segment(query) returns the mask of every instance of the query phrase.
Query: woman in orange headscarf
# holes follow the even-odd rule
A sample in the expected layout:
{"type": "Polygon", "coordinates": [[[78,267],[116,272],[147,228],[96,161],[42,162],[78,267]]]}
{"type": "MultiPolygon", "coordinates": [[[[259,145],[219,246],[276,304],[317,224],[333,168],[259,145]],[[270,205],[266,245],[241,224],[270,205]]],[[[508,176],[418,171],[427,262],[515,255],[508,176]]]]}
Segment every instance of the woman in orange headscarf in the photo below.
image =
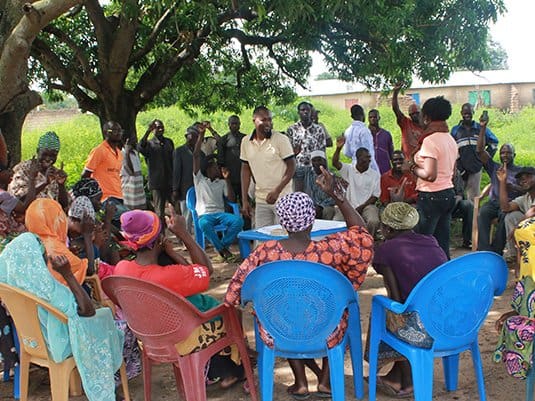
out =
{"type": "MultiPolygon", "coordinates": [[[[88,267],[88,259],[80,259],[70,251],[67,245],[67,238],[68,222],[67,217],[59,203],[51,199],[45,198],[39,198],[32,202],[26,211],[25,220],[26,229],[31,232],[39,236],[44,245],[49,256],[55,256],[62,255],[66,256],[69,261],[72,272],[79,283],[83,282],[86,276],[86,272],[88,267]]],[[[52,268],[49,262],[48,267],[54,278],[63,284],[66,284],[61,275],[52,268]]],[[[93,252],[92,245],[88,253],[90,263],[93,263],[93,252]]],[[[83,237],[88,237],[91,242],[91,233],[87,232],[83,237]]]]}

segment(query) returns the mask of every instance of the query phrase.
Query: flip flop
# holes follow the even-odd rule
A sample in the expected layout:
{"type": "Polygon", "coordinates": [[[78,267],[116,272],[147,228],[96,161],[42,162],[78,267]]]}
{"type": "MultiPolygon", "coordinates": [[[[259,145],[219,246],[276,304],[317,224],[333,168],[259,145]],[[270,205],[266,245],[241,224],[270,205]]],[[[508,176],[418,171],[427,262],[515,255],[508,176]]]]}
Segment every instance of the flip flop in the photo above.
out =
{"type": "Polygon", "coordinates": [[[397,390],[387,383],[382,380],[380,376],[377,376],[376,380],[376,384],[377,390],[386,395],[398,399],[402,399],[409,398],[413,396],[413,391],[409,391],[397,390]]]}
{"type": "Polygon", "coordinates": [[[313,395],[319,398],[323,399],[327,399],[332,398],[332,393],[330,392],[316,391],[318,392],[313,393],[313,395]]]}
{"type": "Polygon", "coordinates": [[[294,400],[301,401],[309,399],[311,395],[308,391],[307,393],[300,394],[294,393],[288,393],[294,400]]]}

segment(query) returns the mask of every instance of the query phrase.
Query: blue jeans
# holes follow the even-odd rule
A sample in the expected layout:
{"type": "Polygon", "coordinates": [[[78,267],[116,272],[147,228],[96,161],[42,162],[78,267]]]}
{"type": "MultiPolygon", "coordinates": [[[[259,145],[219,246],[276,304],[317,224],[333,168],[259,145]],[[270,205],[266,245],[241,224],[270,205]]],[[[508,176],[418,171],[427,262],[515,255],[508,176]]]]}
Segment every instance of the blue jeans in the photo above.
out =
{"type": "Polygon", "coordinates": [[[221,213],[211,213],[203,215],[199,217],[199,225],[206,238],[211,242],[218,252],[224,249],[226,249],[236,240],[238,233],[242,231],[244,223],[242,217],[233,214],[220,212],[221,213]],[[219,238],[219,234],[214,230],[217,225],[221,225],[226,227],[222,238],[219,238]]]}
{"type": "Polygon", "coordinates": [[[449,260],[450,258],[449,246],[450,238],[450,228],[452,212],[455,206],[455,194],[453,188],[435,192],[418,192],[417,207],[419,213],[420,219],[415,231],[422,234],[432,235],[436,238],[439,245],[444,251],[449,260]]]}

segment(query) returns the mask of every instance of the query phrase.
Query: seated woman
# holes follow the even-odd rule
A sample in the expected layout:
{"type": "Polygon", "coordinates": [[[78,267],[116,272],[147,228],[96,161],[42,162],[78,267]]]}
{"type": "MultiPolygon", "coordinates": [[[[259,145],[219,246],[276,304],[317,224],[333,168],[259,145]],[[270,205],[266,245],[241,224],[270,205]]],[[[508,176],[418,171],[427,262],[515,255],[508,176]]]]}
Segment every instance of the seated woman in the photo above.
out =
{"type": "MultiPolygon", "coordinates": [[[[61,204],[62,208],[68,207],[69,198],[65,186],[65,182],[67,178],[67,174],[63,171],[63,166],[59,169],[54,167],[60,148],[60,142],[59,138],[55,132],[49,131],[39,138],[36,156],[38,163],[38,167],[37,176],[35,177],[36,197],[53,199],[61,204]]],[[[30,159],[19,163],[13,169],[14,173],[12,181],[9,185],[8,190],[11,194],[22,200],[27,196],[29,189],[33,186],[30,182],[32,178],[30,173],[35,159],[30,159]]]]}
{"type": "MultiPolygon", "coordinates": [[[[404,202],[394,202],[387,205],[381,215],[382,231],[385,238],[385,242],[376,247],[373,263],[374,269],[383,276],[385,286],[387,290],[388,297],[403,304],[413,288],[430,272],[448,260],[446,255],[433,236],[415,233],[412,229],[418,224],[419,214],[415,208],[404,202]]],[[[401,398],[411,396],[413,391],[410,365],[407,360],[388,347],[380,347],[379,358],[379,367],[395,360],[394,365],[388,374],[384,376],[377,377],[377,388],[389,396],[401,398]]],[[[430,337],[421,335],[421,342],[416,343],[402,334],[408,329],[426,333],[417,315],[411,314],[398,315],[390,314],[387,318],[387,329],[407,342],[424,347],[429,347],[430,337]]]]}
{"type": "MultiPolygon", "coordinates": [[[[60,204],[51,199],[45,198],[39,198],[32,202],[26,211],[25,224],[29,231],[39,236],[45,247],[47,252],[52,255],[62,255],[68,258],[72,272],[78,283],[82,284],[86,276],[89,267],[89,274],[93,273],[94,264],[93,249],[91,244],[92,228],[90,225],[85,225],[87,231],[82,234],[87,238],[86,245],[86,252],[88,259],[80,259],[69,250],[67,246],[68,220],[60,204]]],[[[66,284],[62,276],[52,268],[49,262],[49,269],[52,275],[61,283],[66,284]]]]}
{"type": "Polygon", "coordinates": [[[514,233],[515,239],[520,252],[520,278],[516,285],[511,302],[512,310],[503,314],[496,322],[496,329],[500,334],[494,357],[495,362],[504,362],[508,374],[516,378],[525,379],[533,367],[533,359],[535,327],[535,311],[533,307],[533,295],[535,291],[535,223],[535,206],[529,213],[531,217],[521,222],[514,233]]]}
{"type": "MultiPolygon", "coordinates": [[[[288,233],[288,239],[267,241],[256,248],[236,271],[228,286],[225,301],[228,305],[239,305],[241,301],[241,289],[247,275],[257,267],[265,263],[277,260],[288,260],[299,259],[322,263],[331,266],[346,276],[351,282],[356,291],[365,279],[367,269],[373,257],[373,238],[366,230],[365,222],[345,198],[342,188],[336,184],[334,177],[322,166],[317,182],[321,189],[334,199],[345,219],[348,230],[330,235],[320,241],[312,241],[310,234],[315,218],[316,210],[312,199],[303,192],[295,192],[282,197],[276,203],[276,211],[281,225],[288,233]]],[[[323,358],[323,365],[321,370],[313,359],[290,359],[289,363],[295,378],[295,383],[287,389],[289,393],[294,399],[306,399],[310,397],[305,370],[305,366],[309,367],[318,378],[317,396],[322,397],[330,397],[329,372],[327,358],[323,358]]],[[[328,346],[331,348],[340,342],[347,327],[347,320],[345,317],[328,339],[328,346]]],[[[262,328],[260,332],[264,342],[269,345],[273,340],[262,328]]]]}
{"type": "MultiPolygon", "coordinates": [[[[132,260],[122,260],[115,267],[114,274],[139,278],[161,285],[176,293],[185,297],[202,312],[211,309],[219,304],[217,300],[200,292],[208,289],[210,276],[213,271],[211,261],[204,251],[197,244],[194,239],[188,232],[185,220],[182,216],[176,216],[170,207],[171,215],[167,222],[169,230],[176,235],[178,239],[183,241],[191,257],[191,264],[180,255],[173,250],[173,244],[162,235],[162,229],[159,217],[154,212],[137,210],[125,212],[120,217],[123,236],[127,239],[129,247],[136,250],[136,258],[132,260]],[[163,249],[174,260],[174,264],[163,266],[158,263],[158,258],[163,249]]],[[[220,384],[221,388],[228,388],[244,377],[244,371],[239,359],[237,350],[234,346],[230,355],[221,353],[211,358],[210,364],[207,376],[209,382],[221,380],[220,384]]],[[[224,333],[224,323],[221,319],[203,323],[188,339],[175,346],[181,355],[186,355],[206,345],[224,333]]]]}
{"type": "Polygon", "coordinates": [[[68,317],[68,325],[63,324],[45,310],[40,310],[39,317],[51,359],[58,363],[73,355],[82,380],[82,384],[87,397],[91,401],[115,401],[114,382],[114,373],[121,367],[123,339],[121,332],[116,329],[109,308],[95,309],[87,294],[80,286],[69,265],[69,259],[64,256],[52,254],[48,257],[42,244],[34,234],[24,233],[13,240],[0,255],[0,281],[29,292],[56,307],[68,317]],[[60,284],[51,274],[47,267],[47,261],[55,274],[61,276],[65,285],[60,284]]]}

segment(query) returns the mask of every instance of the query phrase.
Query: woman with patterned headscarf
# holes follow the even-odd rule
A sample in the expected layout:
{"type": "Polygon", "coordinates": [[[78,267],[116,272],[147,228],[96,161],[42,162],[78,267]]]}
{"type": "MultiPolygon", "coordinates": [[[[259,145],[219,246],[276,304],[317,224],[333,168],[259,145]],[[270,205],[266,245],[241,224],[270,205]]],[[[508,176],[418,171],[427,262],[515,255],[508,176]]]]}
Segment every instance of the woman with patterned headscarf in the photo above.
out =
{"type": "MultiPolygon", "coordinates": [[[[296,192],[280,197],[275,206],[281,226],[288,232],[288,239],[267,241],[256,248],[237,270],[230,282],[226,293],[225,302],[233,306],[240,306],[242,286],[248,274],[257,267],[265,263],[280,260],[292,260],[296,259],[322,263],[331,266],[346,276],[356,290],[360,287],[364,280],[373,256],[373,238],[366,230],[364,220],[349,203],[335,182],[333,175],[321,166],[321,173],[316,182],[321,189],[334,199],[345,220],[349,230],[329,235],[324,240],[313,241],[310,236],[316,213],[313,201],[306,193],[296,192]]],[[[304,367],[309,367],[318,376],[318,397],[330,397],[330,387],[327,358],[324,358],[321,370],[313,359],[305,360],[289,360],[296,382],[288,388],[289,394],[296,399],[307,399],[310,395],[304,367]]],[[[328,345],[330,349],[340,342],[347,327],[347,320],[344,316],[337,329],[328,339],[328,345]]],[[[273,341],[264,330],[260,328],[261,339],[268,345],[273,341]]]]}
{"type": "Polygon", "coordinates": [[[23,161],[16,165],[13,169],[14,174],[11,182],[8,187],[8,192],[20,199],[23,200],[27,194],[29,189],[31,180],[30,173],[32,169],[32,163],[38,163],[38,172],[35,178],[36,194],[36,198],[50,198],[60,203],[63,209],[67,208],[69,201],[68,194],[65,187],[65,183],[67,176],[62,167],[58,169],[54,167],[60,148],[60,142],[59,138],[55,132],[49,131],[39,138],[36,156],[30,160],[23,161]]]}

